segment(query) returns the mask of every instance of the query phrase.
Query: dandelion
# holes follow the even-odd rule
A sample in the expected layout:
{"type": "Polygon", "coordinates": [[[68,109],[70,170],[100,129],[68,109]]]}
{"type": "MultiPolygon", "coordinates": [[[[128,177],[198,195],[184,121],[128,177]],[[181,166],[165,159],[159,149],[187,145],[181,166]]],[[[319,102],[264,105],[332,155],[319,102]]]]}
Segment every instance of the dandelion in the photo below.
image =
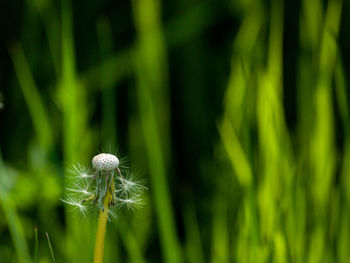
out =
{"type": "Polygon", "coordinates": [[[115,155],[107,153],[101,153],[92,158],[92,169],[86,168],[79,164],[73,167],[72,172],[73,176],[72,178],[73,186],[65,188],[65,197],[62,201],[66,203],[72,207],[74,211],[79,212],[83,215],[86,215],[87,211],[92,208],[96,208],[100,211],[99,216],[95,245],[94,260],[95,263],[101,263],[103,260],[104,240],[107,221],[110,215],[115,218],[116,214],[113,208],[124,208],[132,210],[142,207],[142,193],[147,189],[143,184],[143,180],[137,180],[135,176],[129,173],[123,176],[120,168],[124,166],[120,164],[119,159],[115,155]]]}

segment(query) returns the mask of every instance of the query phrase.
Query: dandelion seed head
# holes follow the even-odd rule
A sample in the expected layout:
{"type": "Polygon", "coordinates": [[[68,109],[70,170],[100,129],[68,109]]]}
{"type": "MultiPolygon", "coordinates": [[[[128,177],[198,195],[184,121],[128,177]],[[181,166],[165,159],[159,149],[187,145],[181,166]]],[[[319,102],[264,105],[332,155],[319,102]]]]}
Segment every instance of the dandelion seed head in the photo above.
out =
{"type": "Polygon", "coordinates": [[[142,196],[142,192],[148,188],[143,185],[144,181],[138,179],[128,170],[125,162],[123,162],[123,157],[119,160],[116,155],[105,153],[101,153],[92,158],[92,167],[90,168],[78,164],[74,166],[71,171],[72,177],[65,190],[65,199],[61,201],[67,204],[70,209],[84,216],[90,212],[99,211],[102,209],[108,209],[108,219],[116,218],[117,214],[116,211],[120,209],[133,210],[143,207],[142,196]],[[104,198],[109,192],[113,196],[107,206],[103,202],[104,198]]]}
{"type": "Polygon", "coordinates": [[[119,160],[115,155],[104,153],[103,153],[96,155],[92,160],[92,167],[98,171],[111,171],[119,167],[119,160]]]}

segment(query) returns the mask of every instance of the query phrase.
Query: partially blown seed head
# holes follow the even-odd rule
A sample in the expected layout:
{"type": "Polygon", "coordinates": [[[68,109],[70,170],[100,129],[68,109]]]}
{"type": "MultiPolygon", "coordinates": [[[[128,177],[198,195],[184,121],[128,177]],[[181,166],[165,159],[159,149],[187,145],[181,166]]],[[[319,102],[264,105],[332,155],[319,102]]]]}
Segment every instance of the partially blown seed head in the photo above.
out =
{"type": "Polygon", "coordinates": [[[115,155],[107,153],[101,153],[92,158],[92,169],[83,166],[79,164],[73,167],[72,171],[74,175],[70,183],[65,192],[65,197],[62,201],[73,207],[77,211],[84,215],[92,209],[97,208],[98,210],[105,209],[104,200],[108,193],[112,194],[108,206],[108,213],[114,214],[113,209],[122,208],[133,209],[142,207],[142,193],[148,188],[144,186],[144,181],[136,178],[119,160],[115,155]]]}

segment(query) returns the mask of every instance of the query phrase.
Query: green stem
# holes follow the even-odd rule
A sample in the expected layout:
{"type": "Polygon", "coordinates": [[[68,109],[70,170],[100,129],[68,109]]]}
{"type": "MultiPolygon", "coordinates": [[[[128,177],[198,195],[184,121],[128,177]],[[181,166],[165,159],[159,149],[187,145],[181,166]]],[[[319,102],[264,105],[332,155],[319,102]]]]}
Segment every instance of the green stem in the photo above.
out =
{"type": "Polygon", "coordinates": [[[111,189],[114,189],[114,183],[112,179],[111,187],[107,192],[105,197],[104,198],[104,210],[101,209],[99,214],[97,230],[96,237],[94,253],[94,263],[102,263],[103,261],[104,249],[104,242],[108,217],[108,214],[109,206],[111,203],[113,195],[111,189]]]}

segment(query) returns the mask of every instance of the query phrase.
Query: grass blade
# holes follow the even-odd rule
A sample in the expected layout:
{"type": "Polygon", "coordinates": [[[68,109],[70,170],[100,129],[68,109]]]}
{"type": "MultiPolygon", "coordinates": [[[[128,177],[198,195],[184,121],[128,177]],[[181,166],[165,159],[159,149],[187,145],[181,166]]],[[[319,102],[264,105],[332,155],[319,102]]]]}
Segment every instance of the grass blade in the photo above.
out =
{"type": "Polygon", "coordinates": [[[35,243],[34,258],[34,263],[39,263],[39,259],[38,257],[39,253],[38,246],[38,231],[37,227],[34,228],[35,234],[35,243]]]}
{"type": "Polygon", "coordinates": [[[55,259],[52,246],[50,241],[48,233],[46,231],[46,236],[47,238],[50,251],[51,257],[52,257],[52,261],[55,263],[55,259]]]}
{"type": "Polygon", "coordinates": [[[9,50],[17,77],[19,83],[22,90],[23,95],[27,104],[33,123],[34,128],[36,132],[38,140],[40,144],[45,150],[49,150],[52,148],[53,144],[52,132],[48,114],[46,108],[44,104],[38,88],[36,84],[23,50],[20,44],[14,44],[9,50]]]}
{"type": "Polygon", "coordinates": [[[8,177],[6,173],[6,170],[3,164],[2,159],[0,153],[0,203],[4,213],[8,226],[15,248],[18,259],[18,262],[23,263],[31,262],[27,245],[24,237],[24,233],[21,225],[19,217],[17,213],[15,204],[11,198],[9,198],[8,191],[9,190],[5,188],[8,184],[8,177]]]}
{"type": "Polygon", "coordinates": [[[141,1],[137,0],[133,2],[134,19],[138,35],[138,47],[135,54],[135,71],[137,82],[137,91],[140,114],[140,119],[144,137],[147,154],[152,186],[153,197],[162,247],[164,262],[169,263],[175,263],[182,262],[181,257],[182,257],[175,224],[174,215],[170,193],[167,181],[167,165],[170,159],[169,116],[169,106],[167,80],[167,64],[166,47],[164,40],[161,19],[160,1],[154,0],[141,1]]]}

